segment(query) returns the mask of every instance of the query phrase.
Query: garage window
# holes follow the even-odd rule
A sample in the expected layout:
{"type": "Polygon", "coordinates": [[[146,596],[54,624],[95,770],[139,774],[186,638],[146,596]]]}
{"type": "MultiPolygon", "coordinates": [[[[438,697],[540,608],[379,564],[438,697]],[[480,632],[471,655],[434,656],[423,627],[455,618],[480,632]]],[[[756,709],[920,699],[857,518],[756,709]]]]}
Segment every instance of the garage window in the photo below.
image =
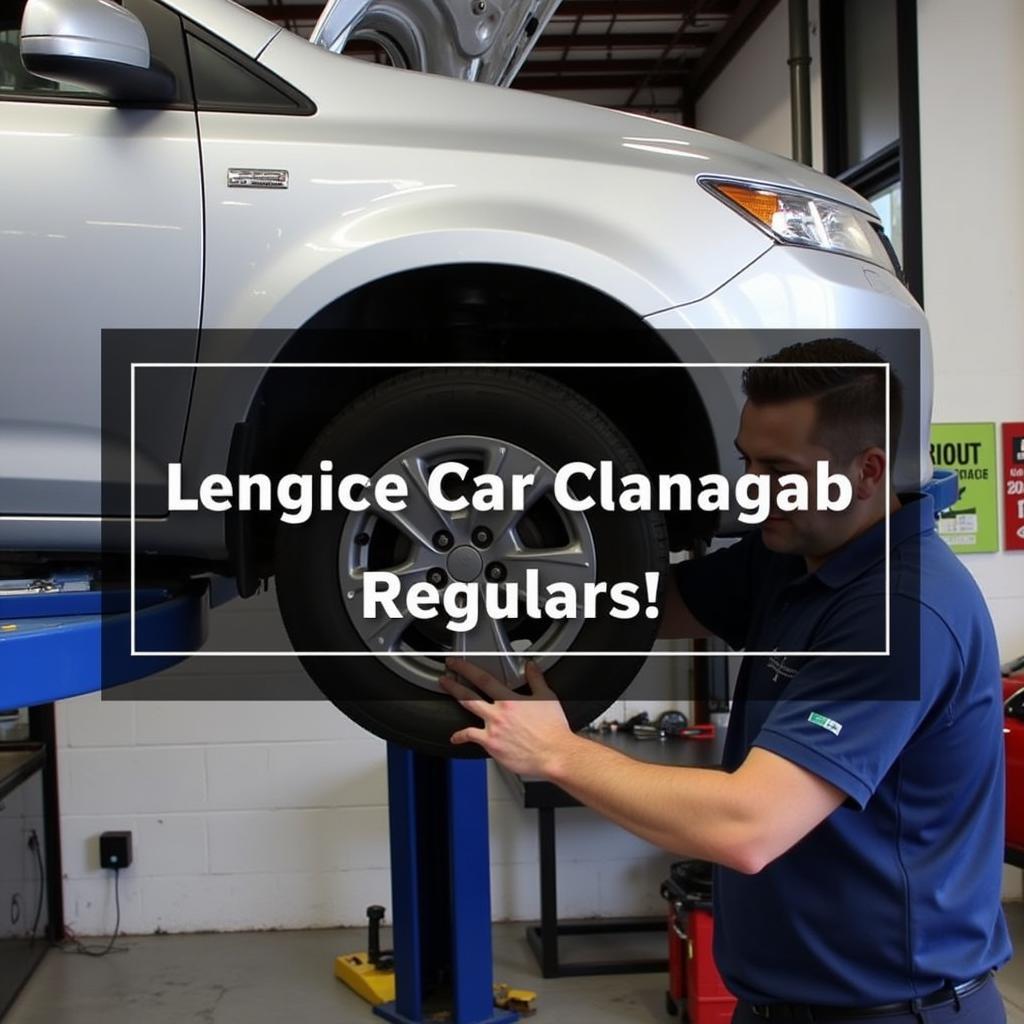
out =
{"type": "Polygon", "coordinates": [[[903,268],[908,288],[919,301],[923,300],[920,195],[919,114],[918,110],[916,0],[832,0],[821,5],[822,100],[824,111],[824,170],[856,190],[876,205],[886,233],[903,268]]]}

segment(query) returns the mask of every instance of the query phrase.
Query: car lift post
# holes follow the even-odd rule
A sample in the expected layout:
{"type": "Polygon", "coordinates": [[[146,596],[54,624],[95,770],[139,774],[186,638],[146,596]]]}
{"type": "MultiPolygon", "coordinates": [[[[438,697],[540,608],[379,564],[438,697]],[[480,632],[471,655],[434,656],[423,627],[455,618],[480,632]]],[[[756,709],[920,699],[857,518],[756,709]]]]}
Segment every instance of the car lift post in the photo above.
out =
{"type": "Polygon", "coordinates": [[[395,1001],[374,1007],[374,1012],[395,1024],[419,1024],[439,1012],[449,1013],[452,1024],[504,1024],[518,1020],[519,1014],[494,1007],[486,760],[430,757],[390,743],[387,751],[395,977],[395,1001]]]}

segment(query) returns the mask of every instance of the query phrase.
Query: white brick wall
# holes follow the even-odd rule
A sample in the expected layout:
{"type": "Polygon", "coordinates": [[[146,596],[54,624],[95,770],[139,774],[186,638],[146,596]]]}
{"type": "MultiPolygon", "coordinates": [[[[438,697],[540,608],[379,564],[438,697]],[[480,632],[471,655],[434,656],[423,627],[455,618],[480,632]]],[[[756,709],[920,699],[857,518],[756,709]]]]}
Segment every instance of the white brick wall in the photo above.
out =
{"type": "MultiPolygon", "coordinates": [[[[111,882],[98,865],[97,835],[108,829],[130,829],[134,837],[134,864],[121,875],[123,927],[129,932],[178,931],[330,926],[362,923],[368,902],[390,903],[384,742],[363,735],[311,741],[217,742],[210,738],[211,718],[202,705],[105,702],[95,695],[61,703],[58,711],[63,739],[60,751],[62,826],[67,921],[78,934],[104,934],[113,924],[111,882]],[[120,732],[105,720],[155,716],[164,707],[180,729],[176,744],[165,730],[158,745],[132,740],[132,728],[120,732]],[[88,746],[91,728],[110,745],[88,746]]],[[[581,808],[559,812],[559,911],[566,916],[648,912],[658,908],[658,885],[671,858],[581,808]]],[[[492,770],[490,816],[495,919],[525,919],[538,915],[536,813],[522,809],[492,770]]],[[[294,718],[304,719],[307,705],[266,704],[232,705],[263,738],[294,718]]],[[[344,719],[328,705],[317,704],[320,717],[344,719]]]]}
{"type": "MultiPolygon", "coordinates": [[[[385,743],[361,729],[324,701],[230,701],[104,700],[93,694],[57,705],[66,921],[79,934],[108,934],[114,923],[113,884],[98,864],[98,835],[104,830],[132,830],[135,862],[121,874],[122,928],[134,933],[362,925],[368,903],[390,904],[385,743]]],[[[582,809],[571,809],[559,814],[559,912],[569,917],[659,911],[658,887],[672,858],[582,809]]],[[[490,821],[493,907],[495,919],[528,919],[539,916],[536,815],[518,805],[492,766],[490,777],[490,821]]],[[[284,642],[263,601],[228,605],[214,612],[213,646],[230,650],[248,616],[260,616],[268,650],[284,642]]],[[[254,676],[239,677],[239,693],[288,677],[298,691],[309,684],[289,660],[265,659],[255,663],[254,676]]],[[[195,659],[163,675],[177,686],[208,686],[212,662],[195,659]]],[[[653,673],[675,679],[682,662],[652,659],[644,670],[644,684],[653,673]]],[[[666,705],[631,701],[618,704],[608,714],[620,718],[646,708],[655,713],[666,705]]]]}

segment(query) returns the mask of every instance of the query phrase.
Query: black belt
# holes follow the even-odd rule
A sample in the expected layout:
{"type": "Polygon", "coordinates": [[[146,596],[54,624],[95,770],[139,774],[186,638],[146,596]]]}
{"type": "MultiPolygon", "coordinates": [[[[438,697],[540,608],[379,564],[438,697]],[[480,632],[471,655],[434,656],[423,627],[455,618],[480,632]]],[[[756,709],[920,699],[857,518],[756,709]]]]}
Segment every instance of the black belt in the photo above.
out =
{"type": "Polygon", "coordinates": [[[750,1008],[754,1015],[764,1020],[792,1024],[813,1024],[817,1022],[838,1021],[869,1017],[882,1017],[912,1014],[924,1010],[955,1003],[984,986],[991,978],[993,972],[987,971],[966,982],[953,986],[949,985],[927,996],[916,999],[864,1007],[835,1007],[788,1003],[752,1004],[750,1008]]]}

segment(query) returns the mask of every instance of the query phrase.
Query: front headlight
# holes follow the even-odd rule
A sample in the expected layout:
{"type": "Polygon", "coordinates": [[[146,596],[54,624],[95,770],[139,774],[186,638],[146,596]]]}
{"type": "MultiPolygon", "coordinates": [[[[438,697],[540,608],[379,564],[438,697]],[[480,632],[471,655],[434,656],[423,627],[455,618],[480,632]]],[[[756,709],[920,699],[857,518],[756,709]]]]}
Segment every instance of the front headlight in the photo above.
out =
{"type": "Polygon", "coordinates": [[[700,182],[706,189],[780,242],[806,246],[861,258],[900,275],[900,269],[895,256],[876,222],[859,210],[816,195],[721,179],[701,178],[700,182]]]}

